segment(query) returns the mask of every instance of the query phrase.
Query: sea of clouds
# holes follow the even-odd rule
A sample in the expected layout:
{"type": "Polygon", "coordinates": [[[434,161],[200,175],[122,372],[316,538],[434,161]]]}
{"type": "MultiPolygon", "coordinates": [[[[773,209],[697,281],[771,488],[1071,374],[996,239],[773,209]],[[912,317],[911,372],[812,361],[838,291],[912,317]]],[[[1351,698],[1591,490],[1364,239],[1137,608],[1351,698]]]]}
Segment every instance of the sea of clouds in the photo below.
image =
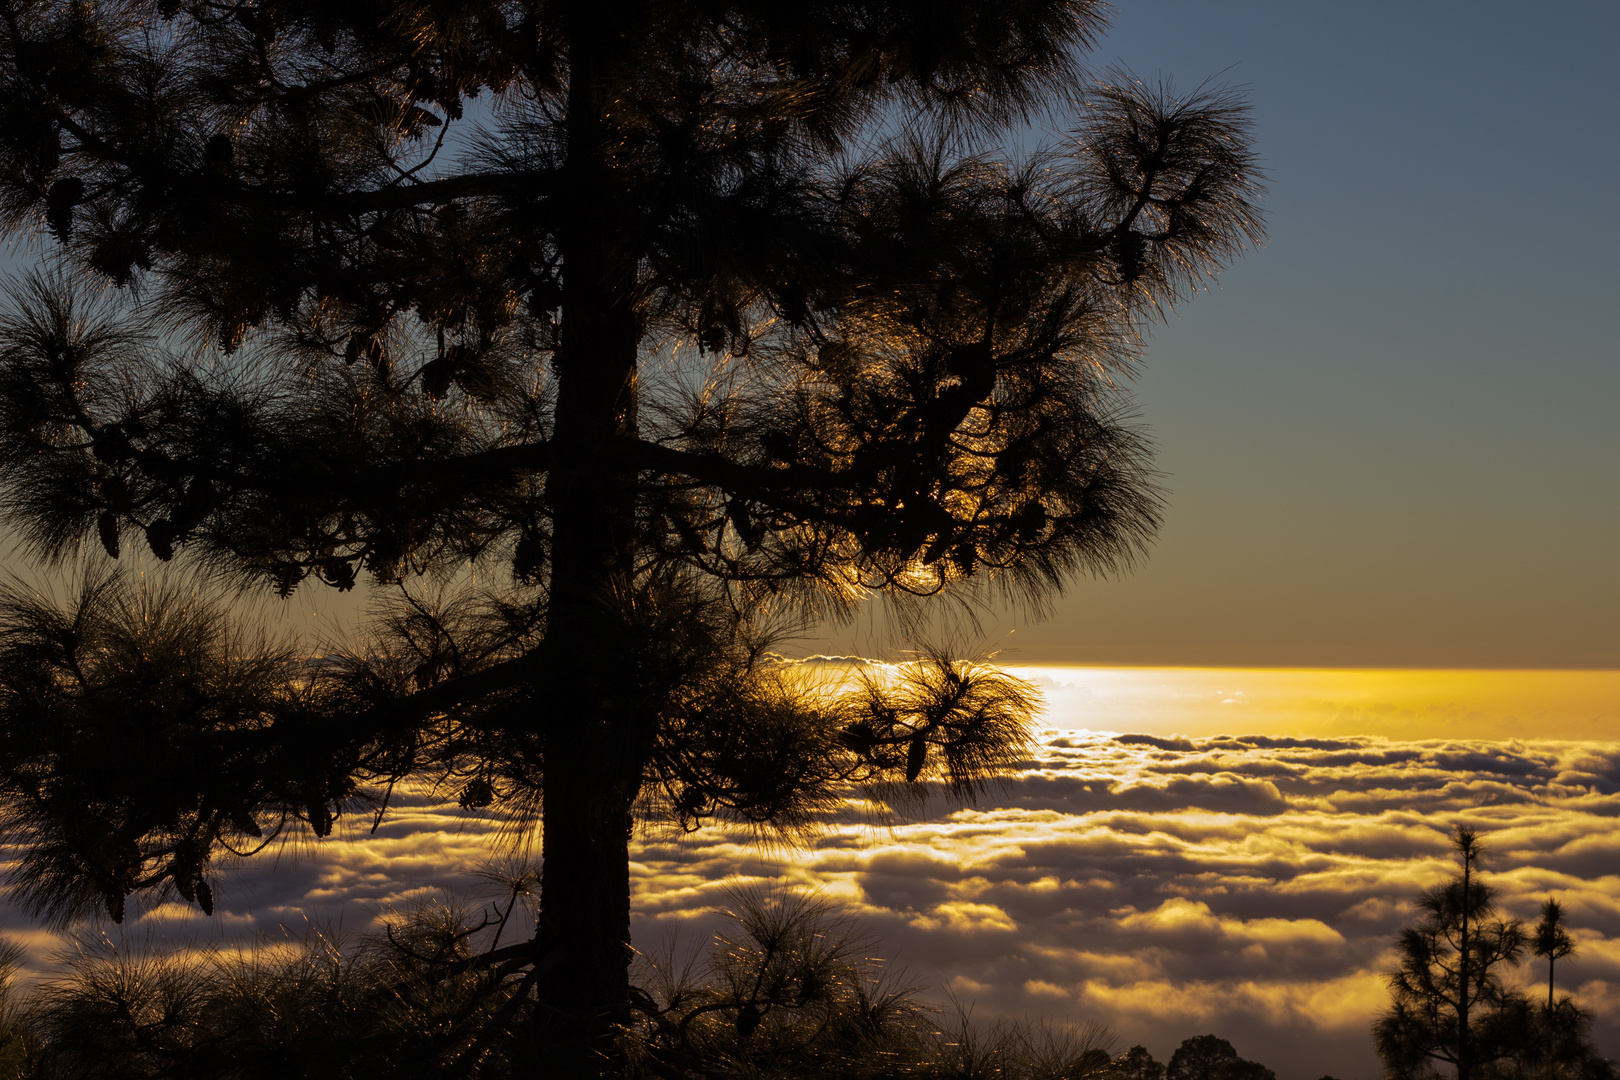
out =
{"type": "MultiPolygon", "coordinates": [[[[1560,985],[1596,1014],[1599,1045],[1620,1053],[1620,743],[1583,741],[1132,734],[1047,727],[1013,781],[972,808],[933,803],[909,818],[875,826],[853,813],[804,846],[761,844],[751,831],[714,826],[682,837],[649,831],[634,849],[635,945],[648,953],[703,940],[715,930],[730,887],[766,882],[838,900],[883,944],[879,951],[937,1002],[953,997],[983,1021],[1002,1017],[1104,1022],[1124,1047],[1143,1042],[1162,1062],[1185,1037],[1214,1031],[1288,1080],[1378,1076],[1367,1026],[1387,1001],[1381,975],[1393,964],[1392,939],[1413,917],[1415,897],[1452,869],[1446,836],[1457,822],[1479,829],[1489,846],[1487,867],[1505,913],[1532,921],[1547,895],[1563,902],[1581,952],[1559,966],[1560,985]]],[[[380,827],[243,865],[226,875],[214,917],[168,904],[120,928],[94,928],[132,940],[195,945],[257,934],[303,933],[311,924],[359,933],[413,900],[451,894],[476,899],[491,889],[473,873],[495,849],[491,822],[418,794],[380,827]]],[[[58,940],[7,908],[0,913],[8,937],[27,945],[34,968],[46,969],[58,940]]],[[[1534,961],[1519,971],[1527,984],[1545,980],[1545,966],[1534,961]]]]}
{"type": "MultiPolygon", "coordinates": [[[[1553,894],[1566,906],[1582,954],[1559,969],[1562,984],[1599,1017],[1599,1040],[1609,1053],[1620,1052],[1620,857],[1620,745],[1589,743],[1393,742],[1377,738],[1300,739],[1263,736],[1191,739],[1049,731],[1017,782],[987,805],[877,831],[852,825],[835,829],[808,851],[759,853],[742,834],[713,830],[677,843],[645,845],[637,857],[638,940],[647,942],[717,902],[727,875],[779,876],[845,901],[884,940],[886,953],[927,986],[973,1004],[976,1015],[1104,1021],[1126,1045],[1141,1041],[1162,1060],[1187,1036],[1213,1031],[1287,1078],[1377,1076],[1367,1025],[1388,1001],[1380,975],[1392,965],[1391,941],[1412,916],[1415,896],[1451,871],[1447,832],[1457,822],[1479,829],[1491,849],[1489,878],[1506,913],[1533,920],[1542,899],[1553,894]]],[[[1525,979],[1545,978],[1540,963],[1522,970],[1525,979]]]]}

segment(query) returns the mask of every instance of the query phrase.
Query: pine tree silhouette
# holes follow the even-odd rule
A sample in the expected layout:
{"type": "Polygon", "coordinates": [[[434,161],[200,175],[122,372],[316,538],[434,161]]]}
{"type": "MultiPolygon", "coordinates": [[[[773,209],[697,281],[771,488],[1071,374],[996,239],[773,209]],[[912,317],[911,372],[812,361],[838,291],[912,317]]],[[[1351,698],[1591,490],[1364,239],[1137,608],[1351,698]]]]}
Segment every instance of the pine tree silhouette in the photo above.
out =
{"type": "Polygon", "coordinates": [[[235,584],[287,594],[309,580],[347,591],[365,575],[410,596],[345,662],[303,667],[197,644],[206,664],[157,653],[124,682],[132,594],[100,580],[57,610],[14,596],[5,613],[3,793],[13,831],[29,849],[24,892],[39,913],[68,919],[164,890],[209,905],[216,858],[303,830],[325,837],[346,816],[380,821],[397,784],[424,776],[459,788],[461,801],[543,824],[540,930],[521,963],[582,1073],[629,1011],[629,839],[637,815],[692,826],[716,816],[787,830],[807,828],[855,782],[892,794],[929,783],[969,796],[1020,759],[1032,692],[993,668],[934,657],[841,697],[809,693],[766,655],[778,632],[853,610],[871,594],[921,599],[995,588],[1039,603],[1074,573],[1126,567],[1153,534],[1159,510],[1148,455],[1118,388],[1141,352],[1141,329],[1259,237],[1258,182],[1243,102],[1230,92],[1091,80],[1077,65],[1104,25],[1090,0],[927,3],[460,2],[43,0],[5,6],[0,34],[0,221],[12,236],[46,230],[56,270],[19,289],[0,329],[0,501],[34,554],[57,559],[87,541],[116,559],[138,546],[235,584]],[[1024,121],[1051,114],[1069,128],[1050,148],[1017,160],[1002,147],[1024,121]],[[436,596],[422,583],[455,581],[470,561],[482,586],[436,596]],[[97,743],[140,751],[124,763],[97,743]]]}
{"type": "Polygon", "coordinates": [[[1401,966],[1387,975],[1393,1005],[1374,1025],[1375,1046],[1390,1075],[1423,1075],[1433,1061],[1452,1065],[1459,1080],[1468,1080],[1483,1068],[1527,1049],[1536,1041],[1529,1000],[1502,982],[1503,968],[1516,965],[1527,944],[1521,920],[1497,920],[1493,891],[1480,880],[1480,863],[1484,849],[1474,830],[1458,825],[1450,839],[1458,860],[1458,872],[1449,880],[1425,893],[1420,900],[1421,921],[1402,931],[1397,943],[1401,966]]]}
{"type": "Polygon", "coordinates": [[[1547,1009],[1551,1011],[1554,1007],[1554,972],[1556,961],[1576,954],[1576,945],[1563,925],[1563,909],[1556,899],[1549,897],[1543,904],[1540,921],[1534,929],[1531,941],[1533,955],[1548,960],[1548,990],[1547,1009]]]}

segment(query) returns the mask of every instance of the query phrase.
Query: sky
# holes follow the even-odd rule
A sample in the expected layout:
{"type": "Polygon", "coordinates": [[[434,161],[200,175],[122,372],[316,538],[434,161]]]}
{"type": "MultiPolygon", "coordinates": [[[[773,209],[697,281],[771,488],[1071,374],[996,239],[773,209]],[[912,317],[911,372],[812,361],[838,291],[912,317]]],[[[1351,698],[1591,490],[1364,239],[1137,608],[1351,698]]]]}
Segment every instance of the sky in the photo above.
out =
{"type": "MultiPolygon", "coordinates": [[[[1620,206],[1611,195],[1620,164],[1620,5],[1598,3],[1154,3],[1121,3],[1091,63],[1190,88],[1209,77],[1249,87],[1259,154],[1270,179],[1267,241],[1154,331],[1134,394],[1170,493],[1163,529],[1148,558],[1123,579],[1075,582],[1044,623],[1016,610],[987,620],[978,637],[1015,663],[1494,668],[1599,668],[1620,666],[1620,360],[1613,333],[1620,206]]],[[[817,639],[825,650],[871,653],[883,643],[882,622],[866,617],[817,639]]]]}
{"type": "MultiPolygon", "coordinates": [[[[1620,422],[1620,362],[1612,331],[1620,207],[1611,192],[1619,169],[1620,7],[1609,3],[1223,4],[1155,1],[1119,4],[1089,64],[1099,76],[1113,66],[1189,89],[1209,79],[1247,87],[1261,162],[1269,178],[1268,239],[1154,330],[1133,393],[1167,490],[1163,529],[1149,554],[1127,575],[1075,581],[1040,614],[1018,605],[981,608],[935,633],[962,651],[1000,650],[1005,663],[1173,666],[1578,669],[1620,668],[1620,422]]],[[[342,637],[364,604],[314,585],[265,610],[284,628],[342,637]]],[[[888,655],[899,645],[876,603],[848,625],[821,627],[788,651],[888,655]]]]}

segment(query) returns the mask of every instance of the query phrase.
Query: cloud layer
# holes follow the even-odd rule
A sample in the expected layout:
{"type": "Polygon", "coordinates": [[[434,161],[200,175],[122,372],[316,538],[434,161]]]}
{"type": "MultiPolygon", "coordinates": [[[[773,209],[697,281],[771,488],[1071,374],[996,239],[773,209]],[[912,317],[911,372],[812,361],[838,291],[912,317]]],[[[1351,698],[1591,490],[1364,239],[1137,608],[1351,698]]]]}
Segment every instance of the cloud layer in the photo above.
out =
{"type": "MultiPolygon", "coordinates": [[[[1366,1028],[1386,1000],[1380,973],[1392,965],[1391,940],[1412,917],[1414,897],[1451,870],[1446,835],[1457,821],[1474,826],[1487,838],[1492,883],[1506,912],[1530,920],[1547,894],[1563,902],[1582,952],[1559,966],[1560,984],[1597,1015],[1599,1045],[1620,1052],[1620,744],[1570,741],[1394,741],[1371,737],[1118,735],[1053,729],[1011,784],[976,809],[931,804],[920,818],[879,828],[861,822],[857,806],[808,848],[762,847],[746,830],[715,827],[682,837],[644,835],[634,851],[635,944],[654,952],[678,929],[689,942],[712,931],[727,884],[765,880],[821,891],[848,904],[884,944],[882,951],[939,1001],[951,993],[984,1020],[1004,1016],[1103,1021],[1127,1044],[1142,1042],[1162,1060],[1187,1036],[1214,1031],[1288,1080],[1377,1076],[1366,1028]]],[[[244,867],[223,884],[219,913],[210,920],[172,905],[148,914],[126,933],[204,940],[327,921],[362,930],[394,906],[442,890],[473,897],[484,887],[470,872],[492,850],[492,823],[420,797],[376,832],[244,867]]],[[[44,963],[50,939],[7,910],[3,925],[44,963]]],[[[1537,963],[1520,970],[1526,982],[1546,977],[1537,963]]]]}
{"type": "MultiPolygon", "coordinates": [[[[727,875],[780,876],[841,898],[854,907],[916,978],[974,1003],[976,1016],[1042,1016],[1106,1021],[1126,1043],[1143,1042],[1162,1059],[1186,1036],[1214,1030],[1285,1077],[1376,1076],[1366,1027],[1387,1001],[1380,974],[1392,965],[1391,940],[1412,917],[1415,896],[1451,872],[1447,833],[1459,821],[1481,830],[1490,845],[1491,881],[1506,912],[1533,921],[1542,898],[1555,893],[1568,909],[1582,955],[1559,970],[1562,984],[1599,1015],[1599,1045],[1620,1052],[1620,840],[1611,820],[1620,812],[1620,745],[1583,742],[1394,742],[1373,738],[1216,737],[1196,739],[1051,731],[1020,778],[988,808],[943,810],[928,820],[880,831],[840,825],[810,851],[761,855],[740,835],[715,829],[678,843],[644,845],[637,879],[640,939],[697,916],[727,875]]],[[[1533,982],[1545,969],[1527,965],[1520,976],[1533,982]]]]}

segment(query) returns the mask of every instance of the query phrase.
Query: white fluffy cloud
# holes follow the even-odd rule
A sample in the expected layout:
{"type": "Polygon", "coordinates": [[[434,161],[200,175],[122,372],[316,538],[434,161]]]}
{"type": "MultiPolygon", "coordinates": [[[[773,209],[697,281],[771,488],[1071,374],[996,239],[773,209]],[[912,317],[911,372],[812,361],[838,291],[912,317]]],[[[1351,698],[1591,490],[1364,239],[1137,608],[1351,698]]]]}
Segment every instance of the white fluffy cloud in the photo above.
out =
{"type": "MultiPolygon", "coordinates": [[[[1372,738],[1122,736],[1050,730],[1018,779],[975,809],[932,805],[921,819],[875,828],[850,815],[808,848],[760,847],[744,829],[709,828],[686,837],[647,835],[636,844],[634,873],[636,945],[655,950],[672,930],[707,933],[727,884],[768,879],[841,899],[884,941],[884,952],[942,1000],[947,990],[973,1003],[975,1015],[1103,1021],[1127,1044],[1144,1042],[1162,1061],[1184,1037],[1213,1031],[1287,1080],[1378,1075],[1366,1028],[1385,1000],[1380,973],[1391,964],[1390,944],[1420,890],[1448,874],[1447,832],[1459,821],[1486,834],[1493,882],[1505,912],[1532,920],[1543,897],[1554,893],[1566,906],[1582,953],[1559,967],[1562,980],[1599,1017],[1599,1044],[1620,1054],[1620,795],[1620,744],[1581,742],[1398,742],[1372,738]]],[[[193,939],[303,928],[306,919],[362,930],[393,906],[438,890],[473,896],[481,886],[469,871],[491,852],[491,823],[420,798],[378,831],[242,867],[222,885],[220,911],[211,920],[174,905],[147,914],[130,932],[193,939]]],[[[49,939],[8,911],[3,924],[44,962],[49,939]]],[[[1527,982],[1545,975],[1540,966],[1521,970],[1527,982]]]]}
{"type": "MultiPolygon", "coordinates": [[[[728,877],[773,877],[826,891],[854,906],[913,977],[972,1000],[977,1017],[1028,1016],[1105,1021],[1127,1042],[1143,1042],[1162,1059],[1185,1037],[1213,1030],[1288,1078],[1377,1076],[1366,1028],[1387,1001],[1382,982],[1394,934],[1411,919],[1415,895],[1450,872],[1447,834],[1458,821],[1480,829],[1491,845],[1492,880],[1506,913],[1531,919],[1549,893],[1565,903],[1583,953],[1559,974],[1598,1015],[1600,1044],[1620,1053],[1620,849],[1611,820],[1620,812],[1620,745],[1570,742],[1395,742],[1372,738],[1114,736],[1052,731],[1017,781],[980,809],[934,807],[927,819],[879,831],[841,824],[808,851],[762,854],[722,828],[642,849],[637,940],[654,943],[661,928],[691,921],[728,877]]],[[[1527,964],[1520,976],[1532,982],[1545,971],[1527,964]]]]}

